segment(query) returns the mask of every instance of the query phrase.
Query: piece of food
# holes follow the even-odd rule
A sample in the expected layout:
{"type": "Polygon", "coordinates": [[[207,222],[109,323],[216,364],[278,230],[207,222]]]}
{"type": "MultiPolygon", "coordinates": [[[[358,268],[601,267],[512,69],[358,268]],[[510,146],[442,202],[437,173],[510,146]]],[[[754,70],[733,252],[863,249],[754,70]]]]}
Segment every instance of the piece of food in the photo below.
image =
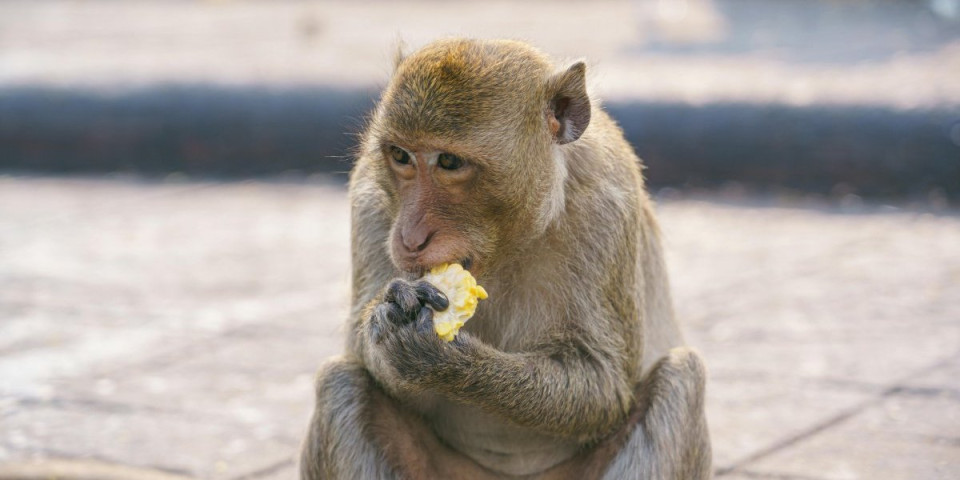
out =
{"type": "Polygon", "coordinates": [[[484,288],[478,285],[474,277],[459,264],[446,264],[432,268],[432,269],[422,278],[437,287],[449,299],[449,307],[445,310],[435,312],[433,318],[435,331],[440,338],[448,342],[452,341],[466,321],[474,315],[479,299],[486,299],[488,295],[484,288]]]}

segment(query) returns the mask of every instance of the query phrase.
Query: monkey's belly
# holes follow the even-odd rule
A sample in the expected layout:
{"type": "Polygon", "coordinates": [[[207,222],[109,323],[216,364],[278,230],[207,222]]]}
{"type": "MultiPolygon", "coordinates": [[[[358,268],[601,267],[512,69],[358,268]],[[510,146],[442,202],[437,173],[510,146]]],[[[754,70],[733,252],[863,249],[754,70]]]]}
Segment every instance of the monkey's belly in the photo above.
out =
{"type": "Polygon", "coordinates": [[[439,399],[427,415],[436,434],[446,443],[488,469],[510,475],[526,475],[541,472],[570,458],[577,452],[578,444],[570,440],[542,434],[532,430],[514,425],[474,407],[439,399]]]}

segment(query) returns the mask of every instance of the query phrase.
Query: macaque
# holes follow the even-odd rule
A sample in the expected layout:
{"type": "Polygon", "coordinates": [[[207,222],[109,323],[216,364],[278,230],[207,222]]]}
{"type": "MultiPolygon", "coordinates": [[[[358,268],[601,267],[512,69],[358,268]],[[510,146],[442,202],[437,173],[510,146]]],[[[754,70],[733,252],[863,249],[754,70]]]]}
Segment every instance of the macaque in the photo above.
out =
{"type": "Polygon", "coordinates": [[[674,317],[653,205],[645,191],[640,162],[617,125],[588,95],[583,61],[558,69],[544,54],[522,42],[448,39],[396,60],[395,71],[365,130],[350,181],[352,224],[352,302],[346,354],[328,361],[317,375],[315,409],[303,447],[300,467],[302,480],[331,479],[708,479],[711,474],[711,450],[704,412],[704,368],[698,355],[686,347],[674,317]],[[490,294],[451,343],[441,340],[432,329],[433,312],[447,309],[449,299],[420,277],[433,266],[461,263],[490,294]]]}

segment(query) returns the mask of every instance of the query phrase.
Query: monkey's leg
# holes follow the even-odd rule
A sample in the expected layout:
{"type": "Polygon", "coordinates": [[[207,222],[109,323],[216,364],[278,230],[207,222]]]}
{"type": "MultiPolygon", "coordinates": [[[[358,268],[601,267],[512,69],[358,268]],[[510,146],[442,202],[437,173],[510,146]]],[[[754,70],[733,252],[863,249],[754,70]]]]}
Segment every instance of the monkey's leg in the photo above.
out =
{"type": "Polygon", "coordinates": [[[376,387],[369,375],[360,364],[340,358],[329,360],[320,370],[316,379],[316,405],[302,450],[300,462],[300,480],[341,479],[391,479],[396,477],[385,461],[381,452],[373,442],[368,420],[372,399],[371,393],[376,387]]]}
{"type": "Polygon", "coordinates": [[[704,410],[705,371],[699,356],[687,348],[673,348],[667,357],[660,361],[644,382],[640,394],[641,407],[645,408],[623,447],[611,463],[603,478],[611,480],[620,479],[671,480],[702,480],[711,478],[711,461],[712,455],[704,410]]]}
{"type": "Polygon", "coordinates": [[[302,450],[300,464],[300,480],[341,479],[412,479],[455,478],[467,480],[491,480],[495,475],[440,442],[419,416],[403,408],[381,390],[363,366],[356,362],[341,358],[329,360],[321,369],[316,379],[316,406],[302,450]]]}

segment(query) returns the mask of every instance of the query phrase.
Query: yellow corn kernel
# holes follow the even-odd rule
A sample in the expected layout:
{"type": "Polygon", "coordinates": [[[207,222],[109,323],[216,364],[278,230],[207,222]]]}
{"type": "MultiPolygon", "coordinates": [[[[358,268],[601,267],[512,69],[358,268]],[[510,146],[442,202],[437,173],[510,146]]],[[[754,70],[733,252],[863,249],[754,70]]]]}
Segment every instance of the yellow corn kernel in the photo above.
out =
{"type": "Polygon", "coordinates": [[[474,315],[479,299],[486,299],[488,295],[484,288],[478,285],[471,273],[458,264],[445,264],[433,268],[422,278],[437,287],[449,299],[449,306],[446,310],[435,312],[433,318],[435,331],[440,338],[448,342],[452,341],[466,321],[474,315]]]}

